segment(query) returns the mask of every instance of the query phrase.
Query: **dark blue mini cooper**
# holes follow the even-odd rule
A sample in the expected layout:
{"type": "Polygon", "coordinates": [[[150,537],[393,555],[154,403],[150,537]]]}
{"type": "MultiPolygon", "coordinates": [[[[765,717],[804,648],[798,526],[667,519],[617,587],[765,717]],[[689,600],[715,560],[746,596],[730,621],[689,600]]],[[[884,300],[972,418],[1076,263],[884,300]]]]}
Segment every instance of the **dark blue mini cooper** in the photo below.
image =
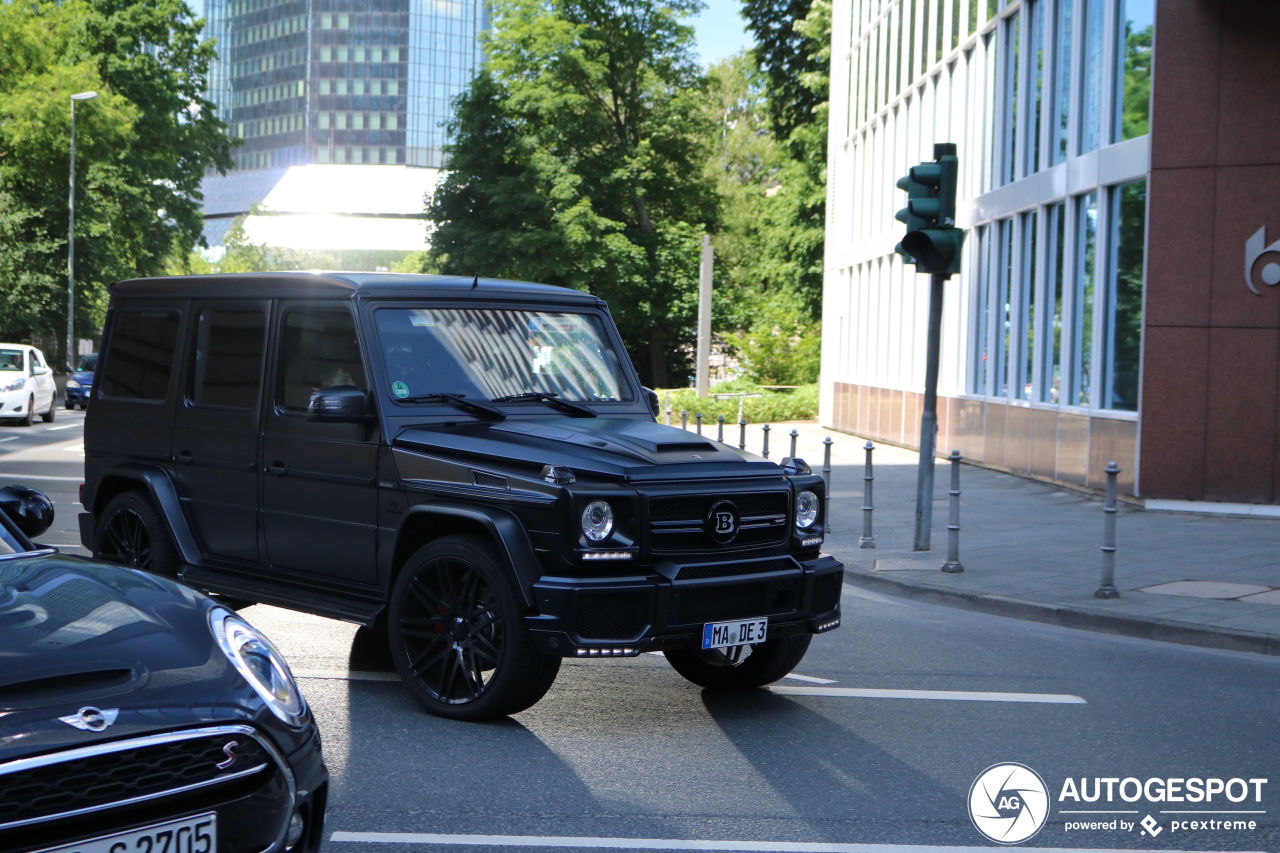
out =
{"type": "Polygon", "coordinates": [[[328,779],[315,722],[286,664],[271,642],[235,613],[195,591],[149,573],[70,556],[31,542],[52,523],[53,505],[37,490],[11,485],[0,490],[0,762],[0,851],[74,853],[264,853],[316,851],[320,845],[328,779]]]}

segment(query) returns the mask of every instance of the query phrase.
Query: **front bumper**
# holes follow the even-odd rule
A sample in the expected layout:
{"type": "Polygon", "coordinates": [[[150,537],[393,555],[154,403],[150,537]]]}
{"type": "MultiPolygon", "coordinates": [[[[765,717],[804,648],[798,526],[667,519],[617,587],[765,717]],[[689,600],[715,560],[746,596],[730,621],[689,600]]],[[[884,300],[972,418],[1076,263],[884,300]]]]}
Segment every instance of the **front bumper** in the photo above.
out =
{"type": "Polygon", "coordinates": [[[34,392],[24,387],[13,391],[0,392],[0,417],[16,417],[26,415],[26,405],[34,392]]]}
{"type": "Polygon", "coordinates": [[[770,637],[826,632],[839,626],[844,565],[829,555],[802,562],[787,556],[711,563],[658,563],[648,575],[597,579],[544,577],[533,586],[539,614],[526,620],[535,644],[546,654],[569,657],[632,656],[646,651],[694,647],[700,644],[704,623],[768,617],[770,637]]]}
{"type": "Polygon", "coordinates": [[[80,388],[68,386],[65,389],[65,401],[73,403],[87,403],[89,397],[91,393],[92,386],[82,386],[80,388]]]}

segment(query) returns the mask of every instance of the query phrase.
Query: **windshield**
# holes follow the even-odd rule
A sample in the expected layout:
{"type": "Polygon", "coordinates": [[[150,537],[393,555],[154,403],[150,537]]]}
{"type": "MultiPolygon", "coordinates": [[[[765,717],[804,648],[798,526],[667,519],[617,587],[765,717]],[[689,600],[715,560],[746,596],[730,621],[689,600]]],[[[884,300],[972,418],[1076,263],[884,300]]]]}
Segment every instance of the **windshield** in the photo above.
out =
{"type": "Polygon", "coordinates": [[[76,372],[93,372],[96,368],[97,354],[91,354],[82,356],[76,368],[76,372]]]}
{"type": "Polygon", "coordinates": [[[630,401],[632,394],[619,360],[599,317],[584,314],[490,309],[380,309],[374,312],[392,395],[401,399],[436,393],[464,394],[468,399],[485,400],[533,392],[553,394],[564,400],[586,402],[630,401]]]}
{"type": "Polygon", "coordinates": [[[7,371],[19,371],[23,370],[23,352],[19,349],[0,349],[0,370],[7,371]]]}

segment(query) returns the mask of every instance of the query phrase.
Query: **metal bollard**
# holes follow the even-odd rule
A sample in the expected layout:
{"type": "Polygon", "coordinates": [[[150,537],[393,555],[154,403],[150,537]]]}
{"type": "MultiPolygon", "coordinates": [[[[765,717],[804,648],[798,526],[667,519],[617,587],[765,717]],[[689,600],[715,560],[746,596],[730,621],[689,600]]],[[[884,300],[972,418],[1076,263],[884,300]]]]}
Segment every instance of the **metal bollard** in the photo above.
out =
{"type": "Polygon", "coordinates": [[[699,436],[703,435],[702,434],[702,426],[703,416],[701,412],[695,412],[696,431],[699,436]]]}
{"type": "Polygon", "coordinates": [[[747,422],[744,418],[739,420],[740,434],[740,438],[739,449],[745,451],[746,445],[746,430],[747,422]]]}
{"type": "Polygon", "coordinates": [[[1105,471],[1107,478],[1106,502],[1104,508],[1104,541],[1102,547],[1102,561],[1101,584],[1094,594],[1095,599],[1113,599],[1121,596],[1114,582],[1115,566],[1117,499],[1117,476],[1121,470],[1114,461],[1110,461],[1105,471]]]}
{"type": "Polygon", "coordinates": [[[829,435],[824,440],[824,462],[822,472],[823,479],[825,484],[825,490],[826,498],[823,517],[827,529],[830,530],[829,515],[829,508],[831,497],[831,450],[833,442],[829,435]]]}
{"type": "Polygon", "coordinates": [[[718,434],[717,441],[721,443],[725,443],[724,434],[724,430],[725,420],[724,416],[718,416],[718,434]]]}
{"type": "Polygon", "coordinates": [[[790,433],[790,454],[791,458],[795,458],[797,454],[796,452],[797,448],[797,442],[799,435],[797,430],[793,428],[793,429],[790,433]]]}
{"type": "Polygon", "coordinates": [[[681,428],[687,431],[688,414],[687,410],[682,409],[680,413],[681,417],[681,428]]]}
{"type": "Polygon", "coordinates": [[[951,463],[950,510],[948,528],[948,556],[940,570],[945,573],[960,573],[965,570],[959,559],[959,538],[960,526],[959,522],[960,504],[960,463],[963,458],[956,449],[947,458],[951,463]]]}
{"type": "Polygon", "coordinates": [[[771,429],[769,423],[762,426],[763,434],[763,448],[762,455],[764,459],[769,459],[769,436],[771,429]]]}
{"type": "Polygon", "coordinates": [[[664,391],[665,424],[671,426],[672,414],[672,410],[670,400],[670,391],[664,391]]]}
{"type": "Polygon", "coordinates": [[[873,498],[873,468],[872,455],[875,448],[872,442],[868,440],[864,446],[865,454],[864,479],[863,534],[860,540],[860,548],[873,550],[876,546],[872,530],[873,498]]]}

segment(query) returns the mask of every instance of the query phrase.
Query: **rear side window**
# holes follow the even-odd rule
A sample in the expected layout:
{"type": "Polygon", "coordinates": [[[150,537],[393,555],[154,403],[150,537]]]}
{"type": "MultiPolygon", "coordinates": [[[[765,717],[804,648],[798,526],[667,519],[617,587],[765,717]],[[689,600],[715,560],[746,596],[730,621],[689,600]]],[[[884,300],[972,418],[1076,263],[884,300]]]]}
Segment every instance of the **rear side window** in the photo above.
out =
{"type": "Polygon", "coordinates": [[[175,311],[124,310],[115,312],[109,344],[105,357],[105,373],[101,383],[103,395],[116,398],[143,400],[163,400],[167,397],[179,325],[179,313],[175,311]]]}
{"type": "Polygon", "coordinates": [[[368,387],[353,319],[348,310],[295,310],[287,312],[284,319],[281,349],[281,403],[286,410],[301,411],[306,410],[313,392],[341,385],[351,385],[367,392],[368,387]]]}
{"type": "Polygon", "coordinates": [[[194,404],[244,409],[254,408],[259,396],[262,359],[265,336],[265,312],[252,310],[203,310],[198,318],[191,400],[194,404]]]}

